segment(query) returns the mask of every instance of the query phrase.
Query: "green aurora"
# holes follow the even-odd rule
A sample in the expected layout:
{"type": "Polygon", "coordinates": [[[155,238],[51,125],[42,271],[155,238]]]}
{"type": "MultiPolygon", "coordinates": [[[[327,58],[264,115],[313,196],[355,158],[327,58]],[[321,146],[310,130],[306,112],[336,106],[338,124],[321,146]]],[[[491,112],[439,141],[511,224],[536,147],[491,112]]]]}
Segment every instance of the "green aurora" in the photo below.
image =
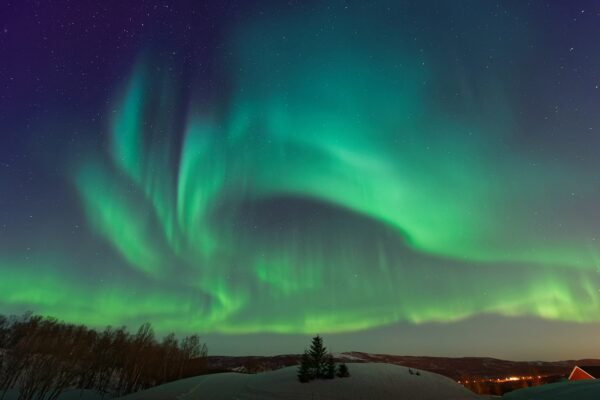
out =
{"type": "MultiPolygon", "coordinates": [[[[569,182],[590,181],[598,172],[579,168],[551,153],[533,154],[514,149],[514,137],[521,128],[519,115],[505,86],[508,77],[520,68],[518,63],[500,65],[488,73],[469,77],[468,67],[451,62],[440,66],[447,53],[432,55],[393,23],[394,15],[374,10],[341,18],[333,29],[322,29],[332,16],[322,10],[315,14],[255,18],[229,31],[220,59],[230,89],[211,105],[198,92],[182,105],[183,83],[168,64],[147,50],[133,67],[129,77],[114,94],[103,148],[90,147],[66,163],[69,195],[75,195],[91,239],[81,238],[82,250],[73,252],[60,238],[41,239],[44,230],[31,236],[49,244],[31,258],[1,255],[0,305],[5,311],[30,309],[74,322],[100,325],[135,324],[149,319],[160,332],[247,333],[319,333],[359,331],[403,321],[411,323],[450,322],[484,314],[581,322],[600,322],[600,248],[596,239],[597,228],[585,218],[586,200],[598,192],[569,182]],[[78,263],[91,265],[91,275],[77,270],[78,263]],[[377,20],[383,27],[370,29],[369,21],[377,20]]],[[[477,44],[476,39],[446,37],[438,46],[448,52],[477,44]]],[[[526,63],[526,48],[511,44],[498,48],[498,59],[509,55],[526,63]]],[[[524,29],[514,35],[532,35],[524,29]]]]}

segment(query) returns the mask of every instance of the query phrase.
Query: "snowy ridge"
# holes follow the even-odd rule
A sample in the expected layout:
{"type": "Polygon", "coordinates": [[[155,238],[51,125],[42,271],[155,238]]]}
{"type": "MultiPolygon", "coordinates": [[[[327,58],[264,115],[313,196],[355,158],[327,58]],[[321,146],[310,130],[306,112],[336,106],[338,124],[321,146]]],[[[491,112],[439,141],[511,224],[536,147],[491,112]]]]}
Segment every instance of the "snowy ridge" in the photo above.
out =
{"type": "Polygon", "coordinates": [[[419,375],[411,374],[406,367],[381,363],[349,363],[351,376],[347,378],[338,378],[331,380],[320,380],[302,384],[296,378],[297,367],[288,367],[273,371],[255,374],[226,373],[200,376],[166,384],[124,397],[123,400],[165,400],[169,399],[186,400],[202,399],[221,400],[229,399],[248,400],[257,400],[278,399],[285,400],[316,399],[339,400],[353,399],[388,400],[404,398],[412,398],[422,400],[473,400],[490,399],[486,396],[478,396],[450,379],[437,374],[421,371],[419,375]]]}

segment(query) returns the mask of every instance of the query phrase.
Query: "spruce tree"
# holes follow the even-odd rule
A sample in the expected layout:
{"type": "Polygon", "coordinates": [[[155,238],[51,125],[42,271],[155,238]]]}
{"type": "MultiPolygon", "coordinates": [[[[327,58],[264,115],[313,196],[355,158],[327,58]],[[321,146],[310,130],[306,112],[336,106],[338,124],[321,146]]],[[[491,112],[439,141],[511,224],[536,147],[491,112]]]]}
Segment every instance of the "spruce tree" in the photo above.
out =
{"type": "Polygon", "coordinates": [[[336,367],[333,356],[329,353],[326,357],[326,361],[324,374],[324,378],[327,379],[334,379],[336,374],[336,367]]]}
{"type": "Polygon", "coordinates": [[[323,339],[318,335],[312,339],[309,354],[312,361],[312,365],[314,369],[314,377],[318,379],[319,378],[323,378],[325,373],[325,358],[327,353],[325,348],[323,344],[323,339]]]}
{"type": "Polygon", "coordinates": [[[338,367],[338,374],[337,372],[338,377],[349,377],[350,375],[347,365],[345,363],[341,363],[338,367]]]}
{"type": "Polygon", "coordinates": [[[301,383],[306,383],[313,379],[311,366],[312,362],[307,350],[305,350],[302,356],[300,365],[298,369],[298,378],[301,383]]]}

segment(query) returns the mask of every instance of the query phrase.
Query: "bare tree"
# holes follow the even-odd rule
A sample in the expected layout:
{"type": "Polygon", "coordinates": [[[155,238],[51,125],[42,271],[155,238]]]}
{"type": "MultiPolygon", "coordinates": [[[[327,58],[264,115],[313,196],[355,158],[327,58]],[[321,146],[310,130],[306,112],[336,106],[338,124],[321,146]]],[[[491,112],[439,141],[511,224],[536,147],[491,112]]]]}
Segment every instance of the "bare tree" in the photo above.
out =
{"type": "Polygon", "coordinates": [[[5,396],[7,390],[14,388],[19,390],[19,400],[55,400],[68,387],[95,390],[103,394],[122,395],[185,376],[202,374],[206,369],[206,346],[196,334],[179,341],[174,334],[167,335],[160,342],[156,340],[152,326],[148,323],[142,324],[133,336],[123,327],[116,329],[109,327],[100,332],[86,327],[63,323],[54,319],[26,314],[19,318],[6,318],[0,315],[0,400],[5,396]]]}

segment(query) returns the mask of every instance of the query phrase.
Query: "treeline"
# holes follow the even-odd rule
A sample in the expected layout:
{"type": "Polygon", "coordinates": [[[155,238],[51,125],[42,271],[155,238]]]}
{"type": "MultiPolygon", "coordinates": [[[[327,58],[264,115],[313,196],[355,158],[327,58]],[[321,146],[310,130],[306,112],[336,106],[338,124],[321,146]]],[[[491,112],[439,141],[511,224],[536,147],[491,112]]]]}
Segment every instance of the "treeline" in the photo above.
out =
{"type": "Polygon", "coordinates": [[[179,340],[172,333],[161,340],[157,339],[150,324],[146,323],[140,326],[136,333],[129,333],[124,327],[116,328],[108,327],[101,331],[94,330],[81,325],[68,324],[49,317],[30,315],[8,318],[0,315],[0,400],[4,399],[8,389],[18,389],[20,400],[54,400],[67,388],[88,389],[112,396],[120,396],[170,381],[204,373],[207,368],[207,349],[196,334],[179,340]]]}

